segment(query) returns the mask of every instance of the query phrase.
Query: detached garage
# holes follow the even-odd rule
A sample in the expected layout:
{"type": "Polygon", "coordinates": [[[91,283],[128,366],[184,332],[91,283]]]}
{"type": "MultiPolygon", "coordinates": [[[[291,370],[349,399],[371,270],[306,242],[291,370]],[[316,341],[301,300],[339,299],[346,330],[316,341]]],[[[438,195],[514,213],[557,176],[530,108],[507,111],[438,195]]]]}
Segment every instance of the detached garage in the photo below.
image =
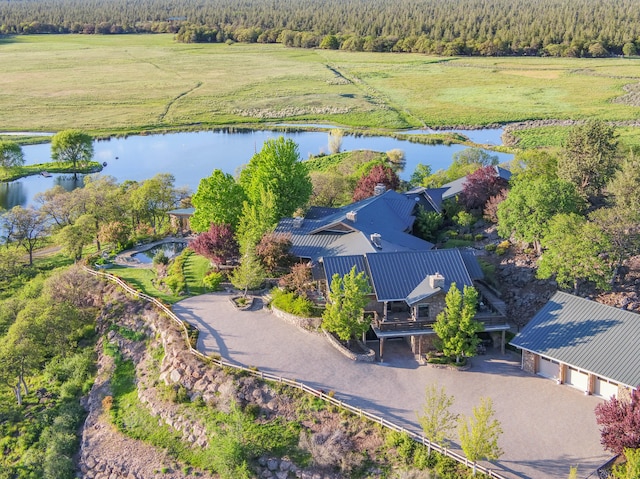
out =
{"type": "Polygon", "coordinates": [[[558,291],[512,341],[512,345],[522,349],[522,368],[527,371],[572,387],[586,394],[591,394],[607,399],[613,396],[623,397],[640,385],[640,315],[558,291]]]}

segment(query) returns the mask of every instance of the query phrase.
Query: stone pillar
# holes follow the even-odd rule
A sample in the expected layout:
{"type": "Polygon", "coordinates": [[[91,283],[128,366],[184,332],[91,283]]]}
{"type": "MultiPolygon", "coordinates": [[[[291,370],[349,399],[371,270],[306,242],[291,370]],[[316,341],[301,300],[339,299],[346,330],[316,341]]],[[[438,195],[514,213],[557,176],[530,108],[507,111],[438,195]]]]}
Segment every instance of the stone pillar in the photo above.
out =
{"type": "Polygon", "coordinates": [[[506,332],[507,331],[503,330],[501,336],[501,354],[505,354],[506,332]]]}

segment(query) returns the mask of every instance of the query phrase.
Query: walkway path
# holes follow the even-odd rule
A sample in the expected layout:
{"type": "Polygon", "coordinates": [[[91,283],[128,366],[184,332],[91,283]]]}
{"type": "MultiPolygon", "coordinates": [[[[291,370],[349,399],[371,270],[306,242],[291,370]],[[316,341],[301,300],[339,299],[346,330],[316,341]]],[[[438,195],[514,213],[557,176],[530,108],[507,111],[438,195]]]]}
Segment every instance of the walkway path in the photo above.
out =
{"type": "Polygon", "coordinates": [[[351,361],[332,348],[322,336],[303,331],[282,321],[265,310],[239,312],[231,305],[226,294],[208,294],[187,299],[175,304],[173,309],[177,315],[200,329],[198,349],[206,353],[220,353],[226,360],[247,366],[257,366],[263,371],[302,381],[316,388],[335,391],[337,398],[387,418],[410,429],[419,431],[416,413],[423,405],[425,386],[432,383],[443,386],[448,394],[456,396],[454,411],[468,416],[481,397],[491,397],[504,432],[500,442],[504,454],[497,464],[510,476],[529,479],[567,478],[570,465],[578,465],[580,477],[585,477],[610,457],[602,451],[593,410],[599,399],[585,396],[576,390],[521,372],[517,355],[491,354],[474,358],[472,369],[466,373],[420,366],[402,343],[385,342],[385,363],[366,364],[351,361]]]}

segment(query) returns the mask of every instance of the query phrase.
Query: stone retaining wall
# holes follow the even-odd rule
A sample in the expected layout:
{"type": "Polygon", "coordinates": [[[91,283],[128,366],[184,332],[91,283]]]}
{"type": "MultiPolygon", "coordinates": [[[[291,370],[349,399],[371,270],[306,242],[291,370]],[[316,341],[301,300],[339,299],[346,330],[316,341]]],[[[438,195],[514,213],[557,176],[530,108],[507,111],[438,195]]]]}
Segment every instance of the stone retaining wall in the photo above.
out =
{"type": "Polygon", "coordinates": [[[328,340],[331,345],[344,355],[349,358],[355,361],[368,362],[374,362],[376,356],[375,352],[369,348],[359,340],[357,342],[362,349],[369,352],[362,354],[356,354],[349,350],[345,347],[330,333],[325,330],[322,330],[325,336],[328,340]]]}
{"type": "Polygon", "coordinates": [[[311,318],[307,318],[298,316],[291,314],[279,309],[272,304],[271,309],[272,313],[277,317],[284,320],[284,321],[308,332],[318,333],[322,321],[322,317],[311,318]]]}

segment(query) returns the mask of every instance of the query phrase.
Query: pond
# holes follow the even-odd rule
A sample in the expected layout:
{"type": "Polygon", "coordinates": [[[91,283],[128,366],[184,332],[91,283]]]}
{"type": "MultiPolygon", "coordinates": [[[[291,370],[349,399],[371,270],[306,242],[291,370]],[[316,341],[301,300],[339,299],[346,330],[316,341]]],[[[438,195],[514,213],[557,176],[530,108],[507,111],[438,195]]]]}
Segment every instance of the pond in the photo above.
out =
{"type": "MultiPolygon", "coordinates": [[[[115,177],[118,181],[131,180],[140,181],[151,177],[158,173],[171,173],[176,177],[175,186],[186,186],[195,192],[201,178],[208,176],[215,168],[233,174],[262,148],[264,141],[283,135],[298,143],[301,158],[328,152],[328,133],[324,131],[287,132],[258,130],[237,132],[221,131],[208,131],[136,136],[94,142],[94,160],[108,164],[101,173],[115,177]]],[[[430,164],[433,171],[449,166],[453,154],[467,148],[463,145],[425,145],[383,136],[364,136],[344,135],[342,143],[342,150],[366,149],[380,151],[399,149],[405,151],[406,165],[400,175],[402,179],[408,180],[418,163],[430,164]]],[[[38,175],[6,183],[0,183],[0,207],[8,209],[16,205],[26,206],[33,203],[34,195],[59,184],[69,191],[82,183],[82,179],[75,180],[71,175],[53,175],[49,179],[38,175]]],[[[51,162],[50,143],[24,146],[23,150],[27,164],[51,162]]],[[[513,156],[509,154],[489,152],[499,157],[500,162],[509,161],[513,156]]],[[[484,130],[473,130],[464,134],[481,135],[484,130]]]]}
{"type": "Polygon", "coordinates": [[[166,257],[170,259],[178,255],[183,251],[187,244],[184,242],[169,242],[157,245],[147,250],[133,254],[132,257],[140,263],[147,264],[151,264],[155,256],[158,252],[162,251],[166,257]]]}

